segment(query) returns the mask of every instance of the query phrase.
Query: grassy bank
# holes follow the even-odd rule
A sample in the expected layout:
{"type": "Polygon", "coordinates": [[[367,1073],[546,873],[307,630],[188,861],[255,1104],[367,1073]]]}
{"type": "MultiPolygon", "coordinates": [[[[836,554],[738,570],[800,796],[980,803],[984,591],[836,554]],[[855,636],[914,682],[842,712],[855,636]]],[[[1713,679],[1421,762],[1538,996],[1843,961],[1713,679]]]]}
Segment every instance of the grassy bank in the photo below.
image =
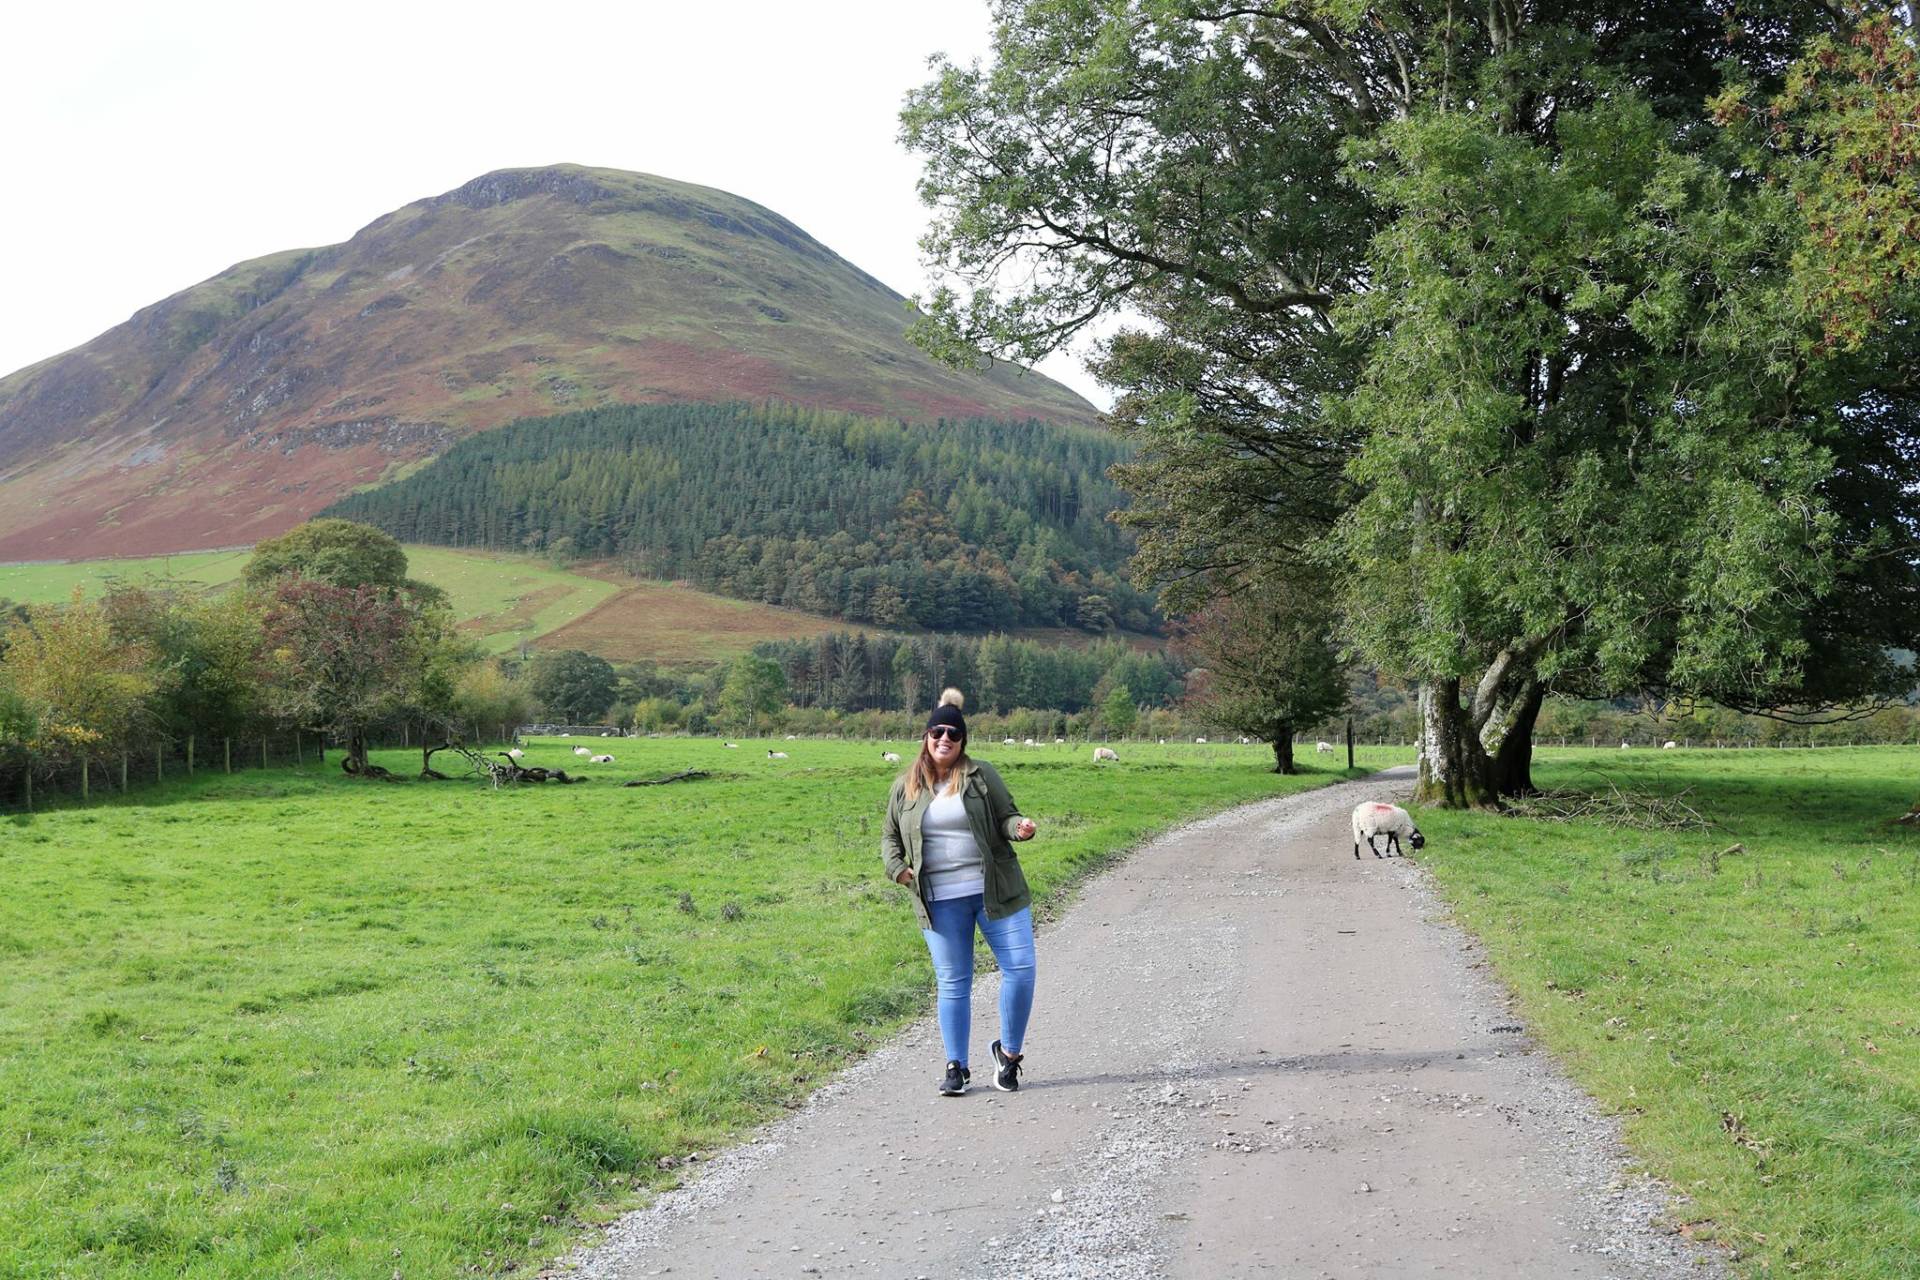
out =
{"type": "MultiPolygon", "coordinates": [[[[592,740],[618,757],[586,786],[487,791],[476,784],[358,784],[319,769],[202,776],[94,807],[8,819],[0,833],[0,1159],[0,1276],[434,1278],[551,1258],[583,1229],[673,1177],[676,1164],[794,1103],[862,1047],[927,1004],[929,971],[906,904],[876,874],[879,815],[890,775],[879,744],[783,742],[789,761],[768,761],[764,742],[592,740]],[[621,790],[614,782],[688,767],[715,770],[711,781],[621,790]]],[[[1082,748],[990,752],[1043,834],[1022,856],[1042,893],[1176,819],[1333,779],[1331,770],[1277,779],[1260,747],[1132,747],[1121,767],[1091,767],[1082,748]]],[[[537,746],[532,762],[576,766],[570,742],[537,746]]],[[[411,773],[419,755],[395,751],[383,763],[411,773]]]]}
{"type": "Polygon", "coordinates": [[[1711,830],[1673,831],[1424,812],[1425,860],[1542,1035],[1590,1091],[1625,1115],[1630,1140],[1651,1165],[1692,1198],[1686,1232],[1723,1242],[1747,1275],[1910,1278],[1920,1270],[1920,832],[1890,825],[1920,789],[1920,752],[1909,747],[1747,752],[1545,752],[1535,780],[1549,788],[1677,794],[1712,822],[1711,830]]]}

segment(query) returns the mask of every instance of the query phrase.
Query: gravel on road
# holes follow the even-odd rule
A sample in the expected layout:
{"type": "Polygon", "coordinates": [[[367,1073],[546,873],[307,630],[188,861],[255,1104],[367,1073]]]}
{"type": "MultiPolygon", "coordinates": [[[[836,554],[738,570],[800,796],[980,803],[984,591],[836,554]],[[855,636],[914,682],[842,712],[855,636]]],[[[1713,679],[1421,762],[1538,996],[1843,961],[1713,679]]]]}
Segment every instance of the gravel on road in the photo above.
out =
{"type": "Polygon", "coordinates": [[[1718,1259],[1675,1233],[1673,1193],[1629,1164],[1614,1125],[1535,1048],[1471,939],[1453,925],[1414,859],[1353,859],[1347,816],[1361,799],[1394,799],[1411,778],[1402,770],[1254,804],[1167,833],[1089,883],[1060,921],[1039,930],[1039,984],[1021,1091],[994,1092],[985,1047],[997,1036],[994,979],[975,986],[975,1089],[959,1099],[934,1094],[942,1052],[930,1017],[849,1068],[810,1100],[556,1266],[558,1273],[591,1280],[643,1277],[977,1277],[981,1280],[1144,1280],[1161,1277],[1442,1277],[1639,1280],[1724,1276],[1718,1259]]]}

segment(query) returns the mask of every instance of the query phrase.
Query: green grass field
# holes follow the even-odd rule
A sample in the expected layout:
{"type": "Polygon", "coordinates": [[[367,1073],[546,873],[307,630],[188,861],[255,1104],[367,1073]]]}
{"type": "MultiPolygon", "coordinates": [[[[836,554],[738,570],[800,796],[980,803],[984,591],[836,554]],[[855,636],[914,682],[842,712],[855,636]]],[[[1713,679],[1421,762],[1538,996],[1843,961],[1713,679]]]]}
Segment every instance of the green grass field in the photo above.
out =
{"type": "MultiPolygon", "coordinates": [[[[788,762],[768,762],[763,742],[597,739],[619,762],[584,768],[594,783],[491,791],[476,783],[354,784],[331,768],[203,775],[100,804],[5,819],[0,839],[0,1277],[448,1277],[558,1256],[585,1229],[673,1178],[672,1165],[776,1114],[929,1002],[930,971],[907,905],[878,875],[878,823],[891,771],[874,743],[787,742],[788,762]],[[716,771],[708,781],[636,790],[613,784],[690,766],[716,771]]],[[[1337,778],[1330,769],[1277,779],[1262,747],[1131,746],[1120,767],[1089,767],[1082,748],[1005,753],[999,761],[1021,805],[1043,828],[1022,856],[1041,894],[1180,818],[1337,778]]],[[[544,742],[529,761],[575,766],[570,743],[544,742]]],[[[411,774],[419,754],[391,751],[383,763],[411,774]]],[[[1362,755],[1375,768],[1405,755],[1382,748],[1362,755]]]]}
{"type": "Polygon", "coordinates": [[[1891,824],[1920,790],[1920,752],[1909,747],[1817,750],[1542,752],[1535,780],[1544,787],[1676,794],[1715,823],[1709,831],[1677,832],[1429,812],[1420,815],[1429,864],[1466,925],[1485,940],[1499,975],[1516,990],[1534,1028],[1599,1100],[1625,1115],[1629,1139],[1648,1164],[1691,1196],[1687,1234],[1722,1241],[1747,1275],[1909,1279],[1920,1272],[1920,832],[1891,824]]]}
{"type": "MultiPolygon", "coordinates": [[[[411,575],[447,591],[454,613],[490,653],[503,653],[576,621],[620,592],[617,583],[560,570],[537,558],[423,546],[406,547],[411,575]]],[[[158,581],[196,584],[213,590],[238,581],[252,550],[244,550],[191,553],[164,557],[0,565],[0,597],[28,603],[65,602],[76,588],[94,596],[112,582],[137,585],[158,581]]]]}

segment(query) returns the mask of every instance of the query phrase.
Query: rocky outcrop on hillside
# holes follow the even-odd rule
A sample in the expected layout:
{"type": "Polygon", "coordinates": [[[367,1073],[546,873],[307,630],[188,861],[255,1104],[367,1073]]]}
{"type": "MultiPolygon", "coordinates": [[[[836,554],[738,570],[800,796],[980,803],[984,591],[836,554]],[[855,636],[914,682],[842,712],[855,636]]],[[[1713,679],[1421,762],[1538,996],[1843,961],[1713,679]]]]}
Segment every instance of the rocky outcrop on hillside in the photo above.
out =
{"type": "Polygon", "coordinates": [[[522,418],[613,404],[670,401],[775,400],[918,420],[989,417],[1089,423],[1095,411],[1056,382],[1006,366],[976,374],[940,367],[906,342],[904,300],[778,214],[723,192],[620,171],[561,166],[493,173],[380,218],[344,244],[254,259],[147,308],[87,345],[0,379],[0,560],[163,552],[242,543],[280,532],[345,493],[380,481],[472,433],[522,418]]]}

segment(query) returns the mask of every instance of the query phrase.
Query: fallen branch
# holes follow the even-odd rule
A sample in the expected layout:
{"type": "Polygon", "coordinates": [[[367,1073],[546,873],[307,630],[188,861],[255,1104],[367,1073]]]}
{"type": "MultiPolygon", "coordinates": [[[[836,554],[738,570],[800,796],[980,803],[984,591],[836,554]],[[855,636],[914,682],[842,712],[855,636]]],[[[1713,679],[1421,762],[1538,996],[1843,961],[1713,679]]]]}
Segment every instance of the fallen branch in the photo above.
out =
{"type": "Polygon", "coordinates": [[[674,774],[652,779],[637,779],[621,784],[625,787],[636,787],[662,785],[675,782],[701,780],[711,776],[707,770],[689,769],[674,774]]]}
{"type": "Polygon", "coordinates": [[[1510,800],[1506,812],[1511,816],[1558,822],[1591,821],[1614,827],[1647,830],[1704,830],[1714,825],[1684,800],[1691,788],[1670,796],[1624,790],[1609,779],[1606,793],[1568,790],[1545,792],[1510,800]]]}

